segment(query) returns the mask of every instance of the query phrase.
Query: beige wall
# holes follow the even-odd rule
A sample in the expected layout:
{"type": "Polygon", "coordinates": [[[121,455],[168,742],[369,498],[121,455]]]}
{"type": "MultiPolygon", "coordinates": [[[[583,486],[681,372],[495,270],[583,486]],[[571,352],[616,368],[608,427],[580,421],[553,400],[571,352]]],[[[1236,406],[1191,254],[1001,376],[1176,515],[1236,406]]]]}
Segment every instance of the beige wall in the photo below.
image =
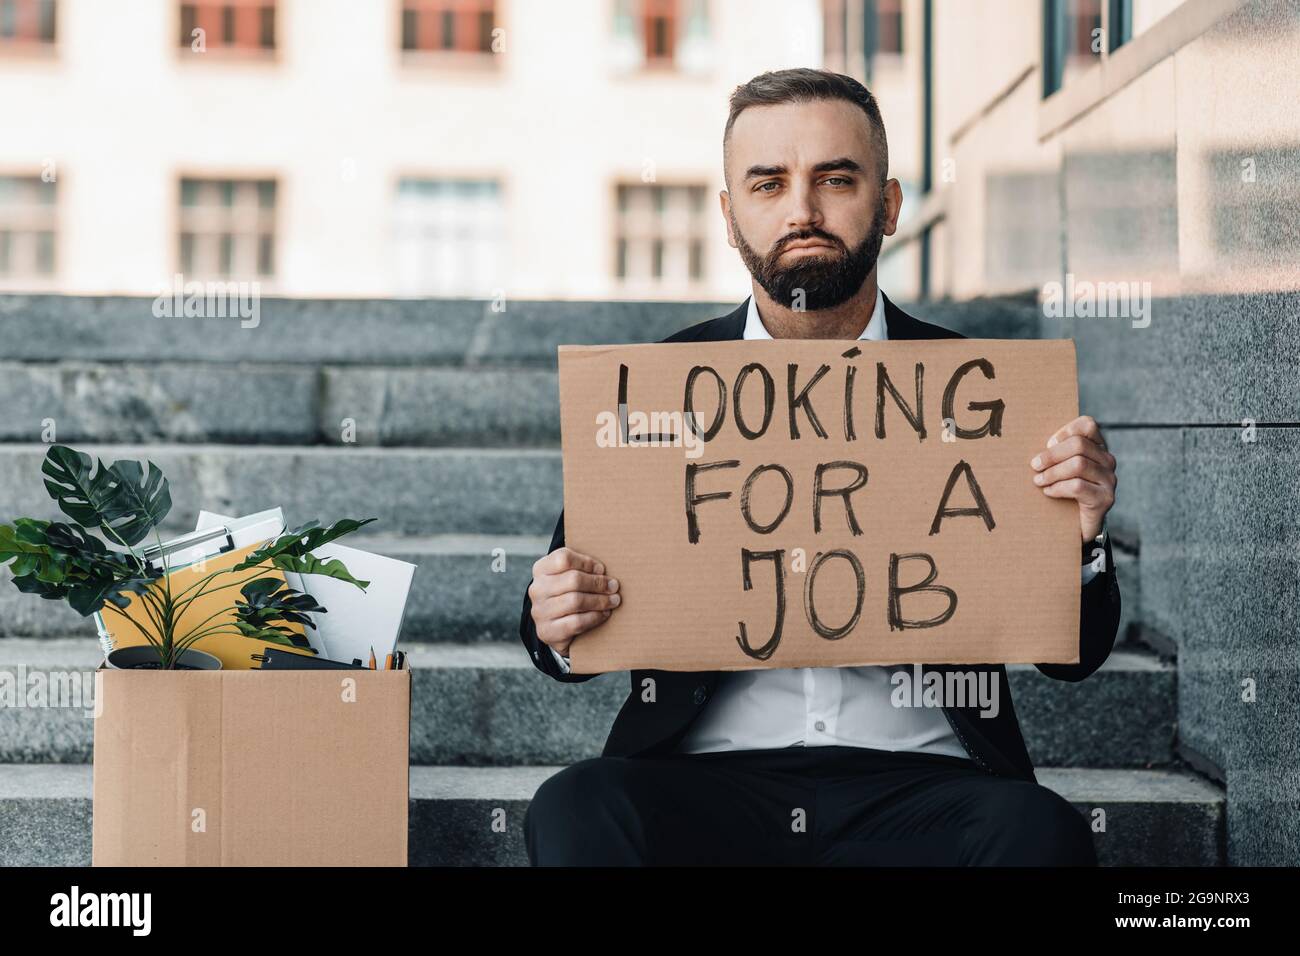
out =
{"type": "Polygon", "coordinates": [[[709,185],[709,228],[705,284],[664,294],[733,299],[748,293],[748,274],[727,242],[715,195],[722,187],[720,142],[729,91],[760,71],[821,63],[820,5],[814,0],[718,0],[712,4],[713,67],[704,75],[618,75],[611,63],[611,4],[605,0],[500,3],[507,52],[496,71],[404,65],[399,55],[397,4],[386,0],[281,0],[275,63],[226,63],[176,51],[176,4],[170,0],[60,0],[58,48],[51,57],[0,58],[0,170],[39,173],[46,161],[56,162],[61,222],[54,287],[77,292],[153,293],[176,269],[176,180],[181,173],[278,176],[278,275],[262,291],[292,295],[389,296],[395,287],[391,237],[394,190],[401,174],[498,176],[503,186],[508,247],[499,287],[509,297],[616,297],[622,294],[613,277],[613,183],[620,177],[638,181],[650,163],[659,182],[692,181],[709,185]]]}
{"type": "Polygon", "coordinates": [[[1034,290],[1068,272],[1093,281],[1151,281],[1154,295],[1300,288],[1294,247],[1269,252],[1255,230],[1273,228],[1261,219],[1296,214],[1300,188],[1294,186],[1300,133],[1300,9],[1274,0],[1192,0],[1169,7],[1172,13],[1044,104],[1041,94],[1041,4],[1035,0],[935,0],[935,175],[947,218],[935,235],[932,293],[960,298],[1034,290]],[[1255,182],[1213,171],[1216,164],[1253,163],[1255,182]]]}

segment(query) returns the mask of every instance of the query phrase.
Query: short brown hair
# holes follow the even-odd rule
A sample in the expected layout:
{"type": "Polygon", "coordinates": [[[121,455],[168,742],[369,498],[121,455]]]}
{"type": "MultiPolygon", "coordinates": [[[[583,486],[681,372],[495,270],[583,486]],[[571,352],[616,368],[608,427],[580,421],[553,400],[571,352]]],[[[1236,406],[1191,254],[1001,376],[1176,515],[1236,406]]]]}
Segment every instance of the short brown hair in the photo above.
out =
{"type": "Polygon", "coordinates": [[[866,115],[873,145],[877,154],[878,173],[882,183],[888,178],[888,148],[885,128],[875,99],[869,90],[854,78],[823,69],[795,68],[760,74],[736,89],[730,99],[730,111],[723,137],[724,173],[730,133],[739,114],[749,107],[756,106],[840,99],[858,106],[866,115]]]}

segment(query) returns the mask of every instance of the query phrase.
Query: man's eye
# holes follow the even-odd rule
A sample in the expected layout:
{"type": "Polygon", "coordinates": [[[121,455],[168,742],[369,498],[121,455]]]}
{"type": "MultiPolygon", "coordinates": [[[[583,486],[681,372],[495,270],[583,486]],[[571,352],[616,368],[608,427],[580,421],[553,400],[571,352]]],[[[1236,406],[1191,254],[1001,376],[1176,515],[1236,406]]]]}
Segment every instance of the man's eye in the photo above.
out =
{"type": "Polygon", "coordinates": [[[774,181],[770,181],[761,184],[755,189],[758,191],[772,191],[765,188],[765,187],[770,186],[775,186],[780,185],[774,181]]]}
{"type": "Polygon", "coordinates": [[[844,177],[831,177],[826,180],[827,183],[836,182],[846,184],[850,184],[852,181],[844,177]]]}

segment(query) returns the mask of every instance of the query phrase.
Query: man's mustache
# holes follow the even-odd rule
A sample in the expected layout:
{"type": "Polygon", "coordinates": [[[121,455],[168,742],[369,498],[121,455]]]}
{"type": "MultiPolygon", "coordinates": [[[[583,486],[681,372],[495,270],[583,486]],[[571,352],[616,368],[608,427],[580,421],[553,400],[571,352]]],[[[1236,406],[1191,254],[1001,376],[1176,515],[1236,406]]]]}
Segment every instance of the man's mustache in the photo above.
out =
{"type": "Polygon", "coordinates": [[[803,234],[787,236],[772,248],[771,257],[779,256],[790,244],[812,240],[817,240],[828,243],[838,250],[843,251],[845,248],[843,244],[837,237],[821,232],[812,232],[803,234]]]}

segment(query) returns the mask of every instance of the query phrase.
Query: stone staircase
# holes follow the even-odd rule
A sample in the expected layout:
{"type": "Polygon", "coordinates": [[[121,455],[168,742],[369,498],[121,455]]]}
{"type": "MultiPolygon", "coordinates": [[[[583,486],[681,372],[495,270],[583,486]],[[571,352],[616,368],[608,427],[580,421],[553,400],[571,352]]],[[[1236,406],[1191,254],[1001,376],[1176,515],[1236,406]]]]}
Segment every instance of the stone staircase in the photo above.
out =
{"type": "MultiPolygon", "coordinates": [[[[419,564],[403,637],[412,665],[410,862],[414,865],[524,864],[521,820],[539,782],[568,763],[598,754],[628,685],[620,673],[569,686],[534,671],[517,639],[520,604],[533,561],[545,551],[562,498],[554,356],[557,344],[655,341],[688,324],[731,310],[727,304],[511,303],[504,314],[476,302],[265,301],[259,327],[241,330],[236,319],[154,319],[147,299],[0,296],[0,518],[58,515],[38,482],[43,422],[53,420],[59,440],[108,459],[134,457],[153,459],[171,479],[176,533],[190,529],[198,507],[241,514],[280,504],[289,520],[376,515],[375,533],[351,543],[419,564]],[[498,808],[507,812],[504,833],[491,825],[498,808]]],[[[1177,672],[1174,662],[1126,638],[1101,671],[1079,685],[1048,680],[1029,666],[1009,667],[1016,707],[1040,778],[1090,816],[1103,809],[1106,826],[1095,838],[1103,864],[1214,865],[1224,861],[1223,790],[1182,766],[1175,756],[1177,672]]],[[[77,709],[0,708],[0,862],[17,866],[90,862],[92,723],[77,709]]],[[[0,670],[91,670],[99,660],[92,625],[64,607],[18,594],[0,575],[0,670]]],[[[992,302],[918,307],[924,317],[970,333],[1001,337],[1033,334],[1032,310],[1017,302],[992,302]]],[[[1126,608],[1137,607],[1138,566],[1117,551],[1126,608]]],[[[1125,636],[1140,634],[1138,622],[1125,620],[1125,636]]]]}

